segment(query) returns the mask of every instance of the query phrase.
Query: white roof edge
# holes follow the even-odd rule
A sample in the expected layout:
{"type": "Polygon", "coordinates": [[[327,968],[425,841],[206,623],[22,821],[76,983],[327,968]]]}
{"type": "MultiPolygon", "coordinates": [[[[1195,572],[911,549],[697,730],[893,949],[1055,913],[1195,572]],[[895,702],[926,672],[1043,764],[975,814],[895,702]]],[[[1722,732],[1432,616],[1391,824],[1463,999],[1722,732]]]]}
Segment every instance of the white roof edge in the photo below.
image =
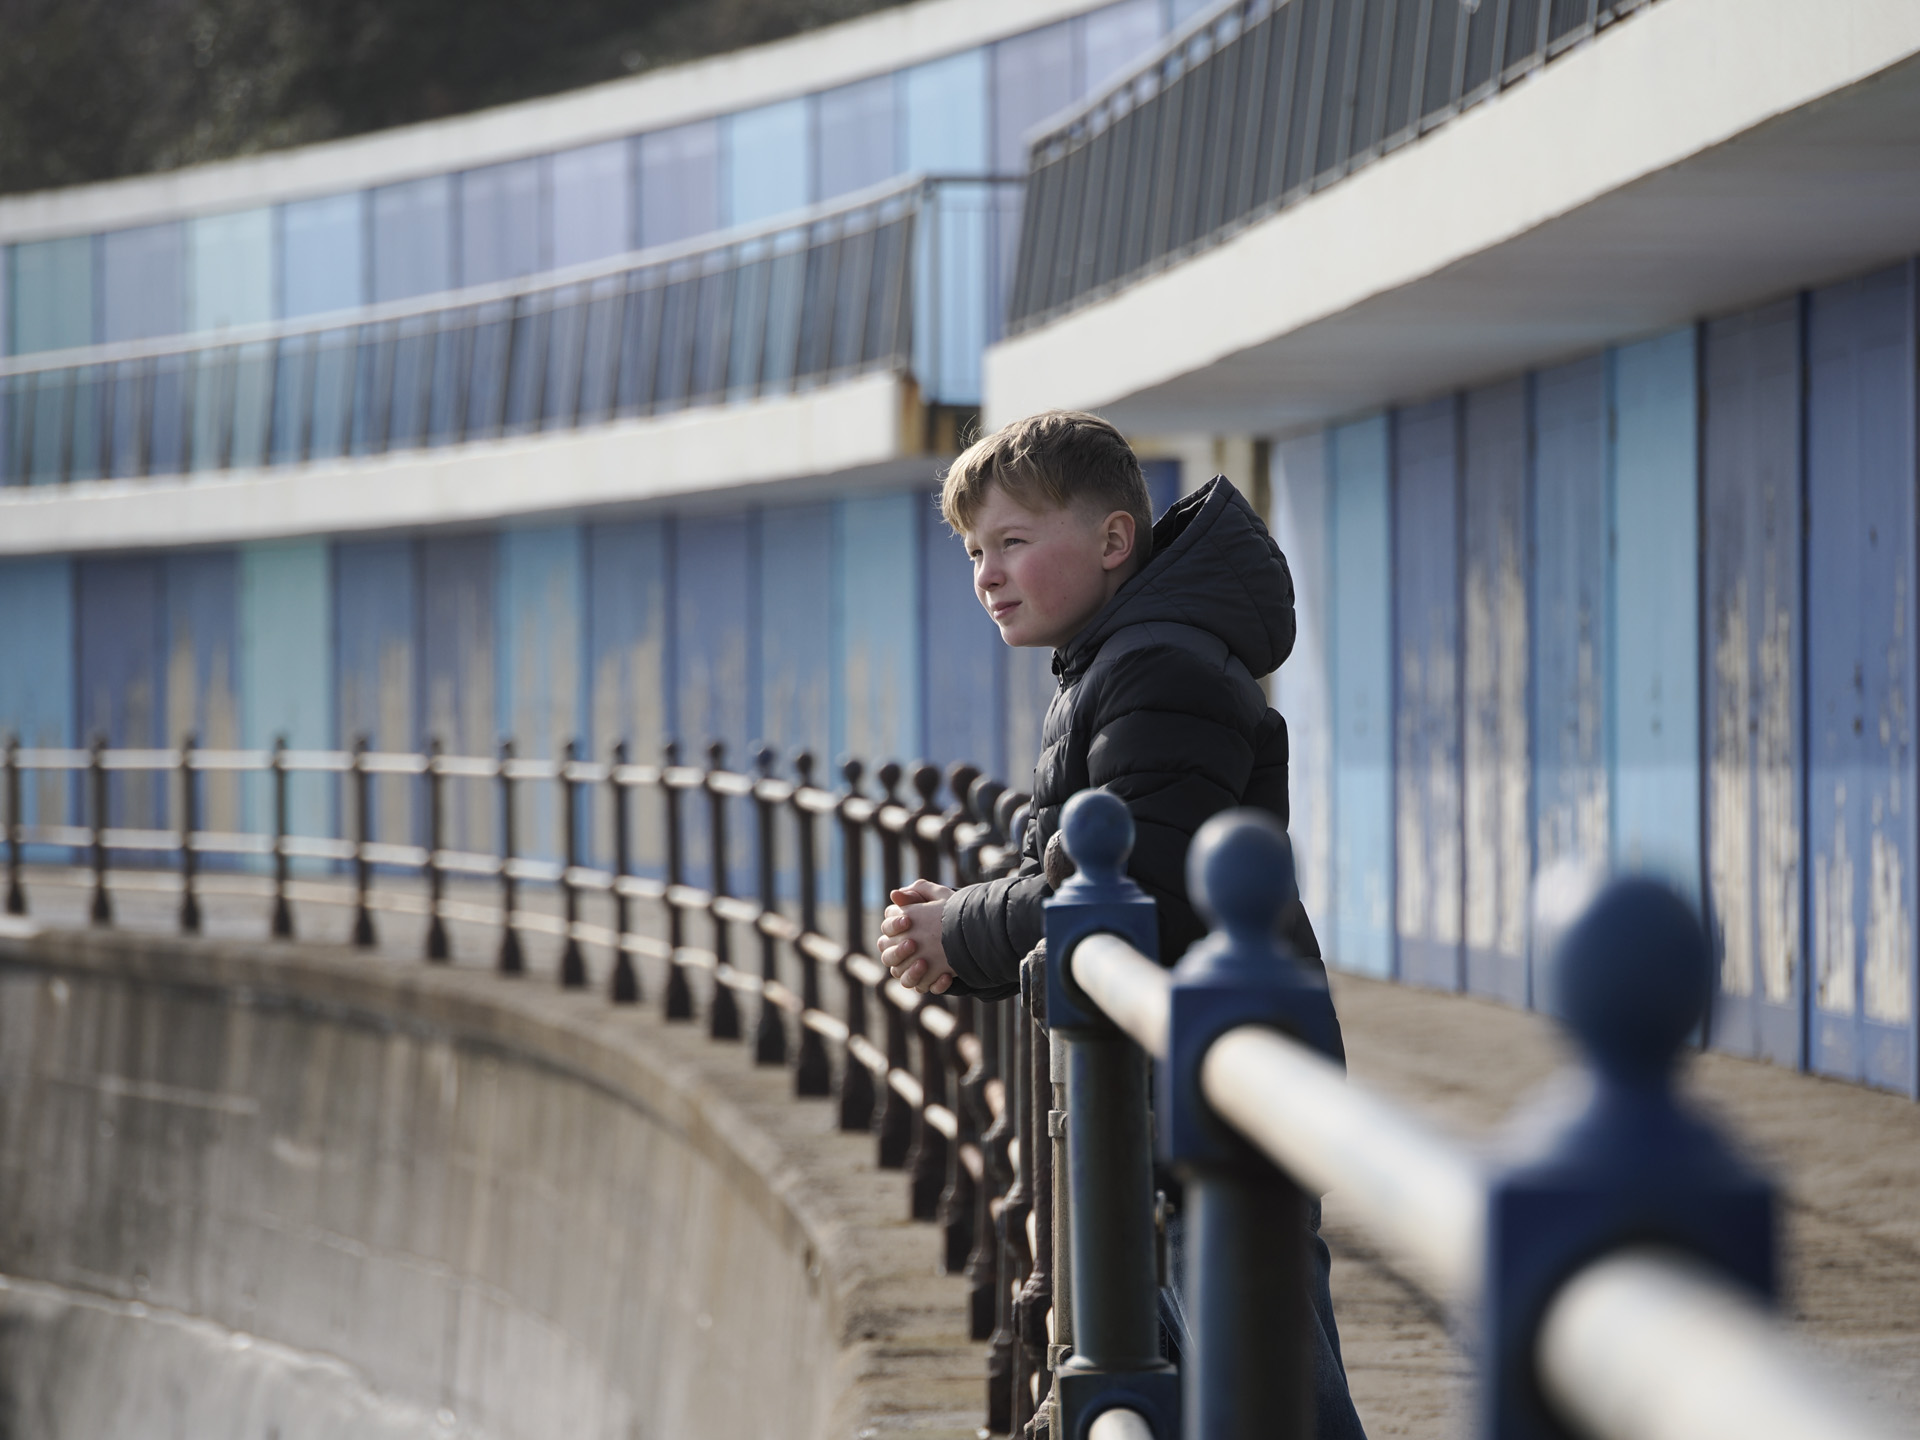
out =
{"type": "Polygon", "coordinates": [[[347,191],[541,154],[748,109],[911,66],[1099,8],[1106,0],[918,0],[794,37],[556,95],[354,137],[93,184],[0,198],[0,243],[83,234],[347,191]]]}

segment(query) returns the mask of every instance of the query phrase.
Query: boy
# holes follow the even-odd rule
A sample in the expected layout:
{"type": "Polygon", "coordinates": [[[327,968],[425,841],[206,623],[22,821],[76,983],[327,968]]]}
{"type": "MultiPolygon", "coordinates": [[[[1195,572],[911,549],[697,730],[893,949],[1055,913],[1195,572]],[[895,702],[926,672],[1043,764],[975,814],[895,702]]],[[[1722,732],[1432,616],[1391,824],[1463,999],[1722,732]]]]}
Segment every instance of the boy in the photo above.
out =
{"type": "MultiPolygon", "coordinates": [[[[1292,583],[1286,562],[1257,514],[1223,476],[1175,504],[1155,525],[1138,461],[1115,427],[1092,415],[1052,411],[1013,424],[974,443],[949,469],[941,495],[942,516],[968,547],[977,595],[1009,645],[1050,647],[1059,687],[1045,720],[1020,868],[1009,877],[953,891],[924,879],[893,893],[881,927],[880,958],[900,983],[924,992],[1000,998],[1017,993],[1019,961],[1041,940],[1053,840],[1065,801],[1084,788],[1103,787],[1126,801],[1137,830],[1128,872],[1157,902],[1161,961],[1171,966],[1205,930],[1186,893],[1185,864],[1190,841],[1204,820],[1232,806],[1256,806],[1287,822],[1287,734],[1258,683],[1287,657],[1295,636],[1292,583]]],[[[1320,1440],[1361,1436],[1341,1365],[1314,1203],[1314,1306],[1320,1329],[1315,1382],[1320,1440]]],[[[1297,901],[1281,922],[1294,952],[1318,966],[1319,946],[1297,901]]]]}

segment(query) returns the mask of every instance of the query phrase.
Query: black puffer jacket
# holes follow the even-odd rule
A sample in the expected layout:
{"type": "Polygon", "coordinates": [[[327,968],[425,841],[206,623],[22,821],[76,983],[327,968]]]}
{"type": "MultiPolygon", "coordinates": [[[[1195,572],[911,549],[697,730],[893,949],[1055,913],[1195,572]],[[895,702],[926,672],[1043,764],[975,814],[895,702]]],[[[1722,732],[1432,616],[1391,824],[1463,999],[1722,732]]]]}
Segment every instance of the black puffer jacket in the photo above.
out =
{"type": "MultiPolygon", "coordinates": [[[[1016,991],[1019,962],[1042,937],[1044,900],[1051,894],[1041,863],[1066,801],[1084,788],[1104,787],[1127,801],[1137,831],[1128,871],[1158,903],[1161,960],[1171,965],[1206,929],[1187,899],[1184,865],[1192,836],[1210,816],[1238,804],[1263,808],[1287,824],[1288,732],[1258,683],[1289,655],[1295,638],[1294,591],[1286,561],[1255,511],[1224,476],[1171,507],[1153,528],[1153,557],[1052,660],[1061,685],[1045,720],[1021,867],[1013,876],[960,890],[944,911],[942,941],[959,992],[998,998],[1016,991]]],[[[1298,954],[1319,956],[1310,926],[1297,906],[1284,924],[1298,954]]]]}

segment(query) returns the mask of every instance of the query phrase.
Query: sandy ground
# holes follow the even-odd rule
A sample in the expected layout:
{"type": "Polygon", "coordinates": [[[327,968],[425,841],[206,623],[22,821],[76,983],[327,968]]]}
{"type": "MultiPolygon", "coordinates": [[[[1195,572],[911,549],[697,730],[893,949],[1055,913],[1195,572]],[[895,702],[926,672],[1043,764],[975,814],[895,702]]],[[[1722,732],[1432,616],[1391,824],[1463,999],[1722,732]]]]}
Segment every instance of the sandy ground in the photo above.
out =
{"type": "MultiPolygon", "coordinates": [[[[1909,1099],[1707,1053],[1690,1062],[1683,1082],[1690,1096],[1722,1120],[1779,1182],[1785,1194],[1785,1308],[1800,1332],[1886,1410],[1920,1414],[1920,1106],[1909,1099]]],[[[1337,975],[1334,981],[1353,1077],[1467,1136],[1487,1131],[1569,1057],[1552,1022],[1485,1001],[1337,975]]],[[[1430,1304],[1398,1277],[1343,1215],[1337,1192],[1326,1200],[1326,1233],[1335,1257],[1334,1294],[1355,1402],[1371,1437],[1451,1437],[1472,1434],[1472,1396],[1467,1361],[1430,1304]]]]}

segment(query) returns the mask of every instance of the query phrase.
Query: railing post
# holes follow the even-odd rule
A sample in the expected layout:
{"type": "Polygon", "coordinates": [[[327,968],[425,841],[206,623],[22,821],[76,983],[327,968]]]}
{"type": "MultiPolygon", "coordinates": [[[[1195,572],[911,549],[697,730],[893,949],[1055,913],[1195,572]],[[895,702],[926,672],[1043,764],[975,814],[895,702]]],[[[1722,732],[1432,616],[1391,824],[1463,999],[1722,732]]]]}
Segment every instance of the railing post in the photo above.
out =
{"type": "Polygon", "coordinates": [[[22,792],[19,762],[19,737],[11,732],[6,739],[4,763],[7,812],[8,872],[6,914],[23,915],[27,913],[27,903],[22,880],[23,849],[22,792]]]}
{"type": "Polygon", "coordinates": [[[371,867],[366,850],[371,841],[371,781],[365,764],[370,740],[362,734],[354,742],[350,765],[350,772],[355,799],[355,817],[356,837],[354,847],[355,882],[355,917],[352,943],[361,948],[372,948],[376,939],[369,899],[371,867]]]}
{"type": "Polygon", "coordinates": [[[450,960],[450,949],[443,915],[444,877],[440,859],[444,844],[444,779],[440,767],[443,745],[439,736],[429,738],[424,775],[427,793],[427,854],[424,868],[428,891],[429,920],[425,945],[425,958],[431,962],[444,962],[450,960]]]}
{"type": "Polygon", "coordinates": [[[500,836],[499,846],[502,934],[497,963],[499,974],[518,975],[525,971],[524,954],[514,919],[517,909],[517,882],[514,874],[515,856],[515,807],[514,782],[509,770],[516,752],[512,739],[503,739],[499,746],[496,768],[499,802],[500,836]]]}
{"type": "MultiPolygon", "coordinates": [[[[1070,802],[1063,818],[1066,844],[1078,871],[1046,905],[1048,1013],[1053,1032],[1064,1036],[1067,1053],[1067,1189],[1071,1215],[1073,1354],[1058,1370],[1061,1434],[1077,1437],[1100,1410],[1123,1404],[1147,1417],[1157,1440],[1167,1440],[1179,1430],[1179,1375],[1160,1358],[1157,1265],[1147,1056],[1071,984],[1072,951],[1080,940],[1095,933],[1116,933],[1150,958],[1158,953],[1156,906],[1123,871],[1133,838],[1132,820],[1121,800],[1103,791],[1084,791],[1070,802]]],[[[1214,1431],[1198,1427],[1187,1432],[1213,1440],[1214,1431]]]]}
{"type": "Polygon", "coordinates": [[[569,739],[564,746],[558,777],[561,788],[563,833],[561,890],[566,934],[560,966],[560,983],[563,988],[584,988],[587,983],[586,965],[577,935],[579,919],[579,895],[575,875],[579,864],[578,841],[578,786],[570,770],[579,757],[578,740],[569,739]]]}
{"type": "Polygon", "coordinates": [[[711,882],[708,911],[716,960],[709,1018],[709,1038],[735,1040],[742,1036],[737,1001],[728,977],[732,969],[729,924],[722,912],[721,903],[729,894],[727,809],[725,793],[715,785],[715,776],[724,769],[725,745],[716,738],[707,747],[708,768],[702,781],[708,802],[711,882]]]}
{"type": "MultiPolygon", "coordinates": [[[[818,933],[818,890],[817,835],[812,812],[802,804],[802,790],[812,788],[814,760],[810,752],[802,750],[794,759],[797,783],[792,803],[797,829],[797,848],[802,940],[796,947],[802,978],[802,1002],[805,1011],[820,1011],[822,1004],[817,958],[806,948],[806,939],[818,933]]],[[[795,1094],[802,1096],[825,1096],[831,1094],[831,1067],[821,1035],[802,1018],[795,1072],[795,1094]]]]}
{"type": "MultiPolygon", "coordinates": [[[[880,1117],[877,1122],[877,1165],[884,1169],[903,1169],[915,1134],[915,1110],[891,1084],[884,1087],[880,1117]]],[[[898,805],[896,791],[902,772],[898,763],[888,761],[876,772],[884,793],[871,821],[880,846],[883,894],[903,887],[902,839],[880,822],[881,809],[898,805]]],[[[911,1063],[908,1020],[902,1009],[884,991],[884,981],[879,1005],[884,1024],[887,1057],[890,1070],[907,1071],[911,1063]]]]}
{"type": "MultiPolygon", "coordinates": [[[[947,1035],[932,1033],[924,1016],[930,1010],[945,1012],[949,1009],[943,997],[925,996],[915,1013],[923,1092],[923,1106],[914,1112],[911,1146],[905,1163],[911,1177],[910,1216],[916,1220],[944,1222],[943,1200],[948,1191],[950,1150],[946,1137],[926,1120],[925,1107],[949,1104],[947,1035]]],[[[913,852],[917,877],[938,880],[940,849],[938,842],[921,836],[918,823],[939,813],[932,800],[939,783],[939,773],[933,766],[923,763],[914,766],[910,780],[922,799],[907,816],[906,840],[913,852]]],[[[943,1268],[950,1272],[960,1269],[965,1257],[952,1258],[951,1236],[943,1238],[943,1268]]]]}
{"type": "Polygon", "coordinates": [[[1158,1115],[1163,1154],[1183,1176],[1186,1198],[1186,1285],[1193,1353],[1182,1358],[1187,1433],[1230,1440],[1267,1436],[1306,1440],[1315,1428],[1314,1358],[1305,1194],[1252,1146],[1214,1117],[1200,1092],[1200,1065],[1208,1047],[1226,1030],[1255,1023],[1283,1029],[1332,1057],[1338,1055],[1337,1027],[1327,987],[1276,940],[1278,916],[1296,898],[1290,845],[1283,829],[1265,812],[1235,810],[1203,825],[1188,854],[1189,888],[1201,913],[1219,927],[1176,966],[1170,995],[1168,1055],[1159,1070],[1158,1115]]]}
{"type": "MultiPolygon", "coordinates": [[[[860,760],[849,756],[840,766],[847,785],[839,806],[843,867],[843,925],[844,949],[851,954],[865,953],[871,941],[865,930],[864,826],[849,814],[849,802],[859,800],[864,767],[860,760]]],[[[839,1128],[848,1132],[868,1131],[872,1127],[876,1102],[873,1073],[866,1064],[857,1059],[850,1044],[840,1074],[839,1128]]],[[[842,963],[841,971],[846,1000],[846,1020],[850,1037],[868,1035],[867,990],[850,965],[842,963]]]]}
{"type": "Polygon", "coordinates": [[[612,826],[613,901],[616,941],[611,978],[611,1001],[616,1004],[638,1003],[642,997],[639,977],[627,948],[630,931],[630,903],[621,886],[630,874],[628,788],[620,773],[629,761],[626,741],[619,741],[613,746],[608,777],[612,826]]]}
{"type": "MultiPolygon", "coordinates": [[[[781,1009],[770,997],[769,988],[778,982],[778,943],[772,931],[764,925],[758,927],[762,988],[755,1035],[755,1063],[761,1065],[785,1065],[788,1051],[787,1034],[781,1009]]],[[[760,905],[764,916],[777,914],[778,905],[776,832],[778,805],[756,786],[754,794],[757,847],[757,876],[760,905]]],[[[773,779],[776,753],[772,747],[761,743],[755,751],[756,770],[762,786],[773,779]]]]}
{"type": "MultiPolygon", "coordinates": [[[[989,1169],[1007,1179],[993,1226],[999,1282],[994,1288],[994,1324],[989,1339],[987,1428],[991,1434],[1008,1435],[1026,1416],[1017,1419],[1019,1371],[1016,1324],[1017,1289],[1025,1285],[1031,1268],[1031,1256],[1026,1253],[1025,1223],[1031,1208],[1032,1131],[1029,1099],[1029,1026],[1023,997],[1017,997],[999,1007],[1002,1023],[1003,1121],[987,1134],[989,1169]]],[[[1023,959],[1021,971],[1023,991],[1029,964],[1023,959]]]]}
{"type": "Polygon", "coordinates": [[[277,939],[292,939],[295,933],[288,892],[289,872],[287,845],[289,819],[288,806],[288,778],[286,766],[287,738],[283,733],[276,736],[270,760],[273,822],[273,882],[274,894],[270,934],[277,939]]]}
{"type": "MultiPolygon", "coordinates": [[[[1026,1082],[1021,1152],[1033,1223],[1034,1244],[1030,1267],[1014,1301],[1013,1327],[1017,1341],[1012,1425],[1026,1432],[1042,1410],[1050,1408],[1051,1396],[1034,1394],[1049,1370],[1047,1313],[1054,1307],[1055,1150],[1058,1142],[1050,1135],[1049,1117],[1053,1110],[1048,1034],[1045,1022],[1045,959],[1042,947],[1022,962],[1022,1013],[1019,1020],[1026,1037],[1026,1082]]],[[[1062,1339],[1071,1338],[1062,1313],[1062,1339]]],[[[1024,1243],[1025,1223],[1018,1232],[1024,1243]]]]}
{"type": "Polygon", "coordinates": [[[181,931],[186,934],[199,934],[202,923],[202,913],[195,887],[197,860],[194,844],[197,830],[197,790],[193,762],[196,740],[191,733],[183,738],[179,751],[178,772],[181,807],[178,826],[182,889],[178,921],[181,931]]]}
{"type": "Polygon", "coordinates": [[[107,857],[105,840],[108,818],[108,802],[107,779],[104,766],[105,738],[97,733],[91,741],[88,766],[91,809],[91,854],[93,881],[90,915],[91,923],[102,926],[112,925],[112,908],[107,886],[107,857]]]}
{"type": "Polygon", "coordinates": [[[975,1338],[997,1341],[990,1353],[990,1373],[1006,1373],[1011,1351],[1011,1331],[1007,1327],[1008,1309],[1006,1212],[1009,1192],[1013,1179],[1009,1147],[1016,1129],[1015,1094],[1018,1088],[1011,1060],[1015,1044],[1008,1021],[1018,1002],[981,1003],[984,1078],[981,1086],[980,1113],[985,1119],[979,1143],[983,1171],[976,1190],[975,1243],[966,1267],[972,1297],[975,1338]],[[1001,1098],[1000,1114],[994,1117],[988,1099],[988,1087],[998,1081],[1001,1098]]]}
{"type": "Polygon", "coordinates": [[[666,850],[666,915],[669,951],[667,981],[663,998],[664,1017],[670,1021],[691,1020],[694,1014],[691,990],[680,955],[684,942],[684,918],[675,892],[684,884],[681,815],[678,791],[671,780],[671,772],[678,766],[679,754],[678,742],[670,739],[663,746],[663,762],[659,781],[663,807],[666,850]]]}

